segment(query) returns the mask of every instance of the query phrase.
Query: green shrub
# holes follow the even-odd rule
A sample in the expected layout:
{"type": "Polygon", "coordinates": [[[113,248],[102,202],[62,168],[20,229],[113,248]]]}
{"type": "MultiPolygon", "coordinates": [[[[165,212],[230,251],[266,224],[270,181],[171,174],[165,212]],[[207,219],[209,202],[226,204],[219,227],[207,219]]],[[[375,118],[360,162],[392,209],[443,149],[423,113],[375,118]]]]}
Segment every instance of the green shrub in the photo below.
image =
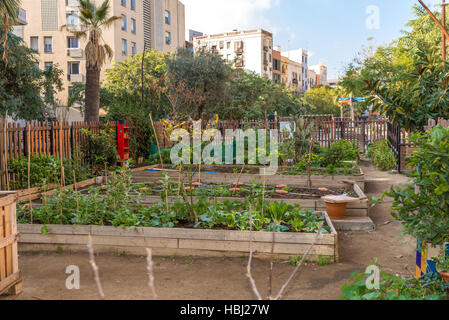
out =
{"type": "Polygon", "coordinates": [[[418,239],[429,241],[435,246],[442,244],[449,241],[449,216],[448,212],[449,196],[449,128],[445,129],[439,126],[426,133],[418,133],[412,136],[410,140],[414,145],[418,146],[418,151],[412,154],[408,165],[415,169],[409,173],[414,182],[405,188],[393,188],[385,194],[393,199],[393,217],[402,223],[406,233],[418,239]],[[416,186],[420,188],[416,192],[416,186]]]}
{"type": "Polygon", "coordinates": [[[380,170],[385,171],[394,169],[397,165],[397,160],[390,146],[389,141],[385,140],[380,140],[373,143],[369,144],[367,154],[368,157],[376,167],[380,170]]]}
{"type": "Polygon", "coordinates": [[[328,167],[331,165],[335,167],[344,167],[343,161],[357,161],[360,153],[360,148],[355,144],[346,140],[340,140],[333,143],[328,147],[323,147],[320,154],[323,159],[322,167],[328,167]]]}
{"type": "Polygon", "coordinates": [[[100,134],[95,134],[87,130],[82,130],[82,133],[86,135],[88,139],[87,147],[84,152],[85,154],[85,159],[91,166],[94,173],[97,174],[103,171],[106,166],[115,166],[119,158],[115,142],[114,141],[114,129],[110,128],[103,129],[105,130],[100,130],[100,134]]]}
{"type": "MultiPolygon", "coordinates": [[[[30,158],[30,186],[33,187],[42,186],[48,184],[59,184],[61,177],[60,161],[58,157],[42,154],[37,155],[32,155],[30,158]]],[[[28,188],[28,156],[23,156],[17,159],[10,159],[8,162],[8,166],[9,172],[13,177],[10,182],[10,187],[13,189],[24,189],[28,188]]],[[[74,169],[77,182],[85,180],[91,177],[91,171],[89,167],[82,166],[77,158],[76,160],[65,159],[63,163],[65,175],[65,184],[68,185],[73,183],[73,171],[74,169]]]]}
{"type": "Polygon", "coordinates": [[[409,279],[404,279],[398,276],[393,275],[381,270],[380,273],[381,280],[377,289],[375,288],[370,289],[366,284],[369,275],[358,271],[354,272],[346,283],[342,287],[343,296],[339,300],[443,300],[447,299],[447,291],[449,287],[443,280],[441,275],[434,273],[429,273],[417,280],[413,278],[409,279]]]}

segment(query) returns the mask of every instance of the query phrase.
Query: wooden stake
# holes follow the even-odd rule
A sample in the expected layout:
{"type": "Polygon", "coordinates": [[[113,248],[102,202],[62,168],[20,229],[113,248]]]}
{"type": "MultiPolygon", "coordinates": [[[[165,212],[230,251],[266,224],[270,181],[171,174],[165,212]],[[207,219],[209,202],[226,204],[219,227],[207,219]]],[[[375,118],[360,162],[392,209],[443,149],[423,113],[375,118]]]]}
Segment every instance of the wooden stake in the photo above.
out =
{"type": "MultiPolygon", "coordinates": [[[[30,194],[31,185],[30,178],[31,155],[30,146],[31,141],[30,140],[30,125],[28,122],[26,125],[27,144],[28,164],[28,190],[30,194]]],[[[30,215],[31,224],[33,224],[33,208],[32,206],[31,197],[29,197],[29,201],[30,215]]]]}

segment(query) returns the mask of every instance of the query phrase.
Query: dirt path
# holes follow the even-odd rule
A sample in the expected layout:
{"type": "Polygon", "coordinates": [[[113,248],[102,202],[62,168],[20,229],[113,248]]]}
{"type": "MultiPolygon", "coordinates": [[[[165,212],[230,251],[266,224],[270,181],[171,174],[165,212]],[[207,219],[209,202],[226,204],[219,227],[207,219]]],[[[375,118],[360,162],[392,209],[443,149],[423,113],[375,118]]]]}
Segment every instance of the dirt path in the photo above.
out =
{"type": "MultiPolygon", "coordinates": [[[[408,276],[407,265],[413,273],[414,267],[414,255],[415,241],[409,237],[399,238],[401,225],[393,221],[390,212],[391,203],[387,202],[372,209],[371,216],[377,227],[376,231],[365,234],[340,233],[339,239],[341,260],[339,264],[323,266],[308,264],[296,278],[287,294],[285,299],[337,299],[341,294],[341,286],[355,270],[364,270],[376,256],[387,271],[408,276]]],[[[235,258],[163,257],[155,257],[155,286],[160,299],[216,299],[221,300],[254,299],[245,274],[247,261],[246,257],[235,258]]],[[[50,252],[35,254],[28,253],[20,256],[20,262],[24,283],[24,293],[14,299],[97,299],[97,293],[88,259],[87,252],[74,254],[50,252]],[[80,267],[81,283],[81,290],[67,290],[65,286],[67,275],[65,271],[68,265],[76,265],[80,267]]],[[[147,299],[151,298],[147,285],[146,262],[144,257],[109,255],[101,255],[96,258],[105,294],[107,299],[147,299]]],[[[389,184],[402,185],[408,181],[404,176],[378,172],[366,163],[362,166],[369,180],[367,191],[369,196],[380,196],[383,190],[389,188],[389,184]]],[[[255,260],[253,267],[254,276],[260,290],[264,295],[267,289],[268,262],[264,260],[255,260]]],[[[295,268],[287,262],[276,262],[275,267],[275,289],[277,291],[295,268]]],[[[0,299],[13,299],[5,296],[0,299]]]]}

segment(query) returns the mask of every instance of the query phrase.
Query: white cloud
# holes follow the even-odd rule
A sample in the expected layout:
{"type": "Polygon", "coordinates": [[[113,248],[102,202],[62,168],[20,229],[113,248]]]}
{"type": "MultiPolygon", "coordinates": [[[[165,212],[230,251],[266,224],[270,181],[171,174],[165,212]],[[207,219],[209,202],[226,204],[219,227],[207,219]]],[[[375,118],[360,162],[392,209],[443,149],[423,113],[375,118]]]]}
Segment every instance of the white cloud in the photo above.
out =
{"type": "Polygon", "coordinates": [[[263,12],[279,5],[281,0],[180,0],[185,4],[186,32],[190,29],[202,32],[206,34],[211,34],[231,31],[235,29],[241,30],[248,29],[265,28],[272,32],[279,31],[271,25],[269,21],[263,16],[263,12]]]}

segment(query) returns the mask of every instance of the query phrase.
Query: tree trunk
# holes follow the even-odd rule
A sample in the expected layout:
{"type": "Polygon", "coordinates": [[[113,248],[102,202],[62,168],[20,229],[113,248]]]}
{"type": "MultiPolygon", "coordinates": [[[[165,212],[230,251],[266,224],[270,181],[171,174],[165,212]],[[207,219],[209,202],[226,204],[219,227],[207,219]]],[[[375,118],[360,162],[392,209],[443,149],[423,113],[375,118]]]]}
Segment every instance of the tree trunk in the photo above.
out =
{"type": "Polygon", "coordinates": [[[84,117],[86,122],[92,122],[99,121],[99,115],[100,93],[100,72],[99,70],[88,68],[90,69],[86,69],[86,78],[85,101],[85,113],[84,117]]]}

